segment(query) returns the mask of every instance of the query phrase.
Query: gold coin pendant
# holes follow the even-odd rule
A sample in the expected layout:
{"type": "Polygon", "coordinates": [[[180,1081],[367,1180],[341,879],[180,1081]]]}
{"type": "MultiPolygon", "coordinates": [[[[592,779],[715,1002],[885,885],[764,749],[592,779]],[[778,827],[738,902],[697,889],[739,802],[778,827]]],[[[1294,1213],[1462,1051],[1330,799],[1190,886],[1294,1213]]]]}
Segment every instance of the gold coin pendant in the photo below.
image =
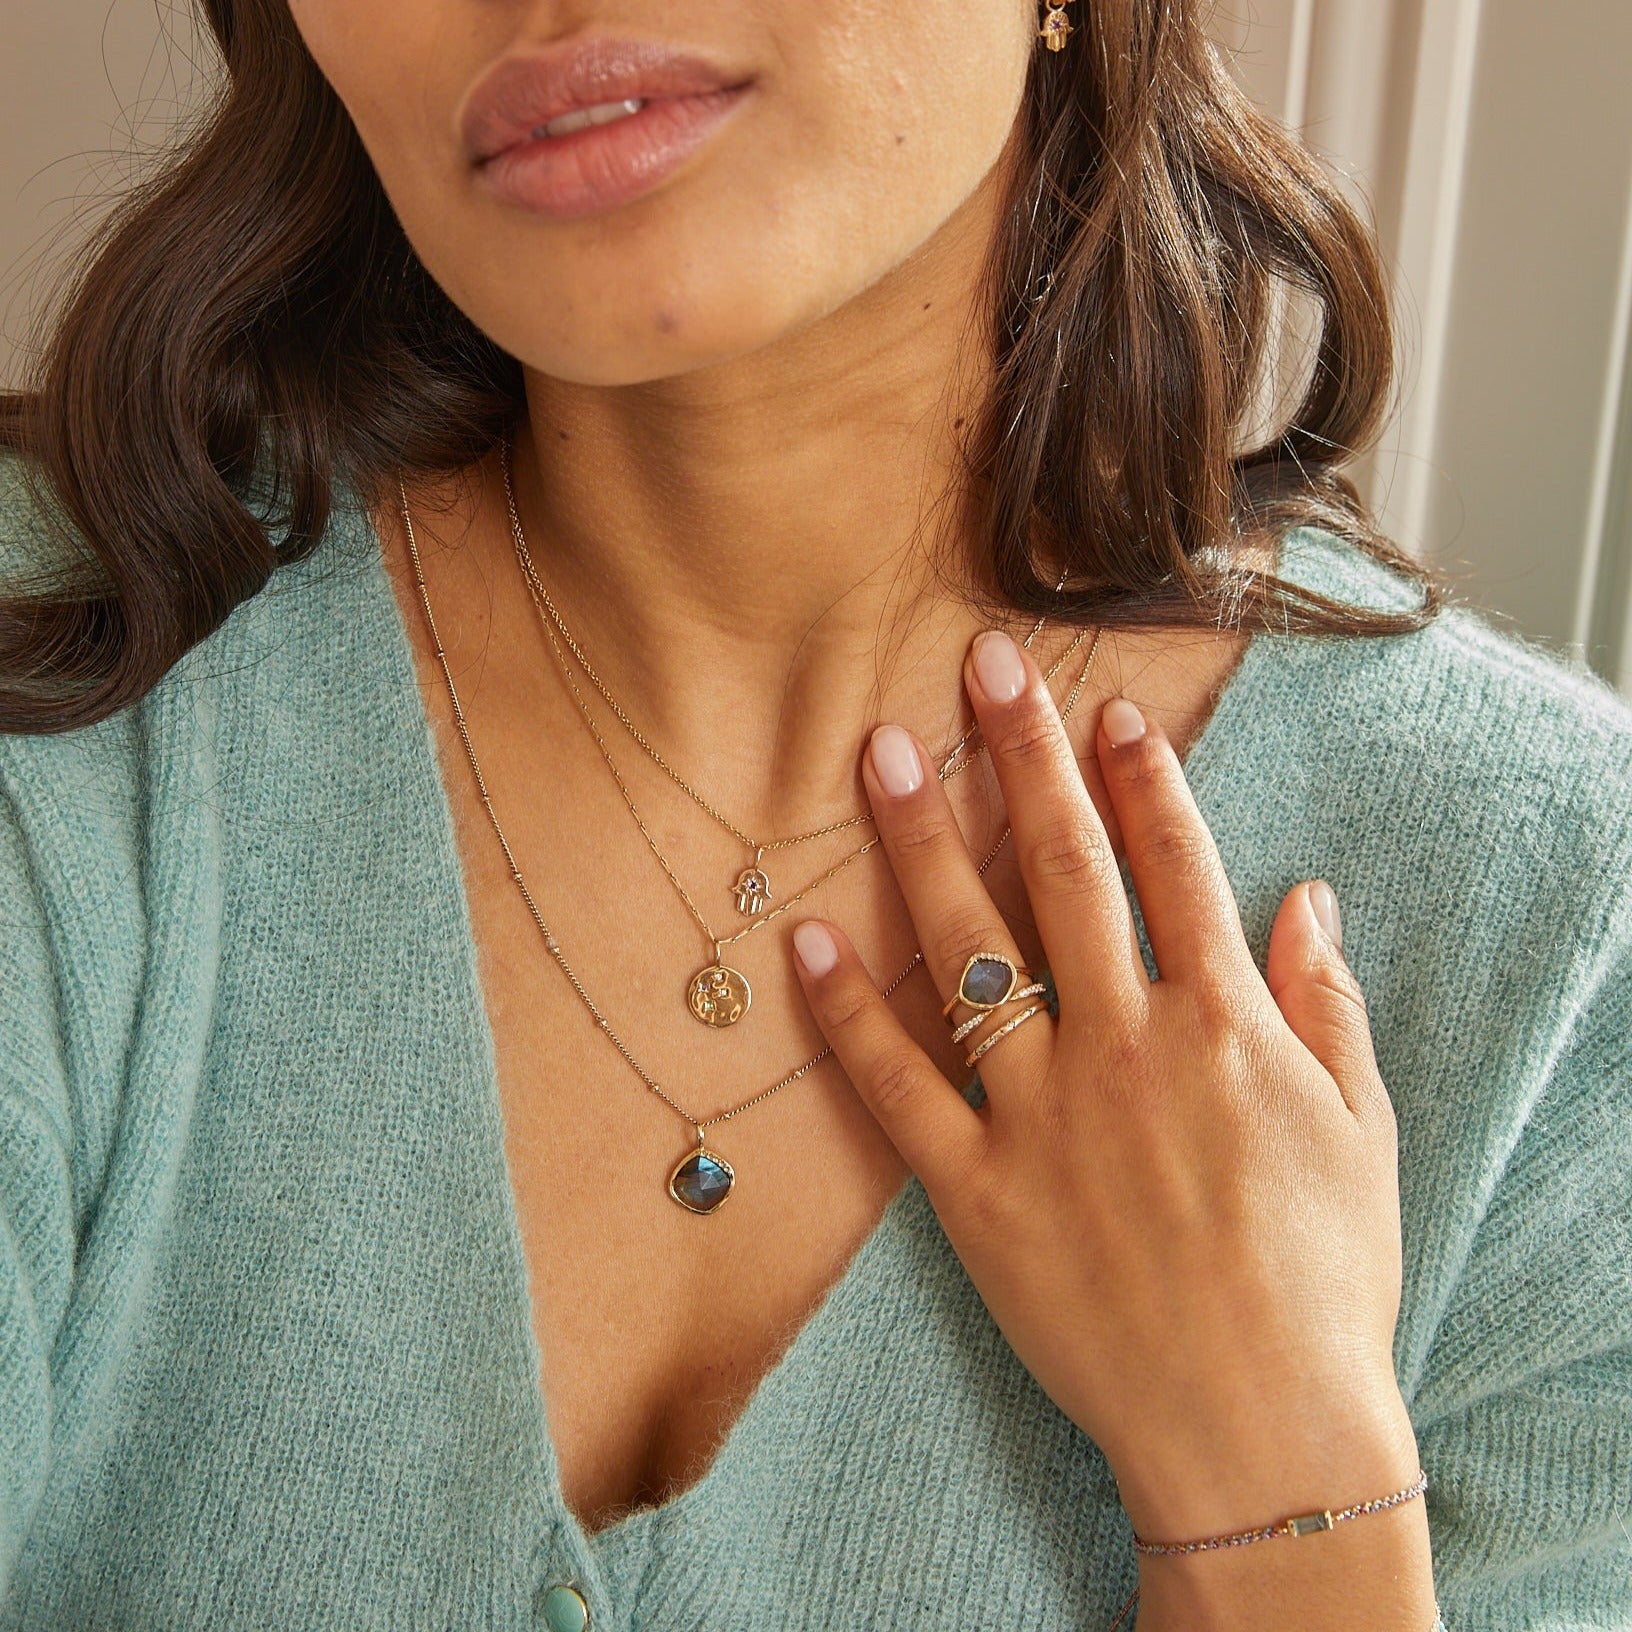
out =
{"type": "Polygon", "coordinates": [[[751,990],[747,978],[741,972],[717,962],[697,972],[689,985],[688,1004],[691,1012],[697,1019],[714,1028],[725,1028],[738,1022],[747,1012],[751,1003],[751,990]]]}

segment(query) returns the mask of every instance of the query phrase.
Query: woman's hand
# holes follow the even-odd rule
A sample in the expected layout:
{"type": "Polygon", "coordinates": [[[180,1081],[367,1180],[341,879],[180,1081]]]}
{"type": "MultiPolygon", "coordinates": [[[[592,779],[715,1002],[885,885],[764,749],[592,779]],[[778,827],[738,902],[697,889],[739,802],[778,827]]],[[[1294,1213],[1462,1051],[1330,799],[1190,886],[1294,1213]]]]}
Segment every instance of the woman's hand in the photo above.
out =
{"type": "MultiPolygon", "coordinates": [[[[1246,943],[1230,884],[1168,739],[1121,698],[1104,706],[1095,745],[1161,979],[1147,978],[1113,848],[1036,663],[1004,634],[976,640],[964,674],[1008,810],[1018,861],[1058,996],[1058,1021],[1039,1013],[996,1042],[978,1062],[988,1105],[974,1110],[892,1015],[844,934],[809,919],[795,930],[802,981],[816,1018],[854,1084],[920,1180],[985,1306],[1041,1388],[1104,1450],[1137,1533],[1156,1541],[1202,1537],[1387,1494],[1412,1482],[1419,1466],[1391,1355],[1402,1280],[1395,1128],[1358,985],[1302,883],[1283,900],[1270,939],[1266,984],[1246,943]]],[[[863,773],[878,828],[943,1002],[976,951],[1021,955],[976,869],[928,756],[907,732],[885,725],[870,742],[863,773]]],[[[1387,1524],[1392,1513],[1349,1524],[1315,1542],[1240,1549],[1210,1580],[1241,1579],[1246,1554],[1342,1553],[1337,1536],[1387,1524]]],[[[1025,1003],[1011,1003],[963,1044],[968,1049],[1025,1003]]],[[[1178,1560],[1193,1575],[1226,1554],[1178,1560]]]]}

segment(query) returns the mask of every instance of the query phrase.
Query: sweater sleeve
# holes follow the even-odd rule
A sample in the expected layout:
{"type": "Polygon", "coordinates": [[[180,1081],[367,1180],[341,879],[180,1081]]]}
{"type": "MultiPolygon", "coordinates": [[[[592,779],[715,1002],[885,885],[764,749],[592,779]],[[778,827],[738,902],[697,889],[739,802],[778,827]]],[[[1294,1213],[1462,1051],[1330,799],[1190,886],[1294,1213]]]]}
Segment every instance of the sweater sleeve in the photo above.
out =
{"type": "Polygon", "coordinates": [[[1423,1464],[1430,1476],[1429,1511],[1442,1616],[1450,1632],[1620,1632],[1632,1627],[1632,908],[1624,877],[1590,881],[1623,893],[1608,915],[1609,929],[1560,1009],[1550,1067],[1523,1099],[1511,1153],[1496,1183],[1434,1348],[1449,1360],[1429,1368],[1414,1409],[1423,1464]]]}
{"type": "Polygon", "coordinates": [[[50,1356],[66,1309],[74,1256],[74,1239],[67,1079],[54,999],[56,976],[44,912],[34,886],[27,848],[9,802],[0,797],[0,1114],[0,1596],[3,1600],[48,1469],[53,1417],[50,1356]]]}

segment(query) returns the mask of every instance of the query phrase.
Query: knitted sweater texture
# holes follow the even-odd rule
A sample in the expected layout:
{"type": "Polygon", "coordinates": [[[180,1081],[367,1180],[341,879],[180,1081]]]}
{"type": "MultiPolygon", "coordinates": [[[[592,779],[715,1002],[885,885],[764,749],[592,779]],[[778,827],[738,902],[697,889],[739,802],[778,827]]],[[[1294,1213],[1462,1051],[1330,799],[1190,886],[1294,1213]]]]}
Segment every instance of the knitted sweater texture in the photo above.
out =
{"type": "MultiPolygon", "coordinates": [[[[547,1427],[475,948],[445,791],[404,628],[367,515],[348,502],[311,560],[281,571],[140,703],[93,727],[0,745],[0,1630],[537,1629],[551,1584],[576,1583],[598,1632],[945,1632],[960,1627],[1099,1632],[1136,1580],[1129,1530],[1103,1457],[1034,1384],[985,1311],[913,1178],[754,1395],[699,1484],[587,1537],[564,1505],[547,1427]]],[[[1600,681],[1456,606],[1418,634],[1347,641],[1258,634],[1186,763],[1194,793],[1221,849],[1260,967],[1279,900],[1302,877],[1333,882],[1399,1123],[1405,1279],[1395,1361],[1426,1465],[1439,1597],[1450,1632],[1632,1629],[1632,710],[1600,681]]],[[[1304,528],[1284,540],[1284,571],[1353,600],[1410,605],[1405,582],[1332,535],[1304,528]]],[[[12,469],[0,463],[0,562],[27,559],[36,529],[12,469]]],[[[1331,1506],[1382,1493],[1333,1488],[1331,1506]]]]}

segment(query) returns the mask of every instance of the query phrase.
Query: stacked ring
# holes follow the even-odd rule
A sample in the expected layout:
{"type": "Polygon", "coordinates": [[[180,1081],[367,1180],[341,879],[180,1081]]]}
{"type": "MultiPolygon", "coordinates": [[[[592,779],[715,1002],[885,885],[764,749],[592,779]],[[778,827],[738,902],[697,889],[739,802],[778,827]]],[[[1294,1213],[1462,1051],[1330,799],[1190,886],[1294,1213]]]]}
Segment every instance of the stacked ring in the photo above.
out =
{"type": "MultiPolygon", "coordinates": [[[[1048,992],[1047,983],[1032,979],[1032,971],[999,952],[982,950],[968,957],[953,997],[943,1006],[942,1018],[950,1020],[952,1010],[961,1002],[976,1012],[956,1026],[951,1039],[959,1043],[998,1010],[1009,1004],[1048,992]]],[[[972,1066],[999,1039],[1047,1008],[1047,1004],[1033,1004],[1005,1019],[1003,1023],[985,1036],[965,1058],[965,1066],[972,1066]]]]}
{"type": "MultiPolygon", "coordinates": [[[[989,1016],[992,1011],[988,1009],[983,1009],[961,1023],[951,1034],[951,1041],[960,1042],[983,1023],[989,1016]]],[[[1045,995],[1049,989],[1047,983],[1040,981],[1035,981],[1011,993],[1009,1002],[1033,996],[1045,995]]]]}
{"type": "Polygon", "coordinates": [[[985,1037],[966,1057],[964,1062],[966,1066],[973,1066],[989,1048],[1009,1032],[1014,1030],[1030,1018],[1037,1014],[1046,1012],[1047,1004],[1032,1004],[1022,1010],[985,1037]]]}

